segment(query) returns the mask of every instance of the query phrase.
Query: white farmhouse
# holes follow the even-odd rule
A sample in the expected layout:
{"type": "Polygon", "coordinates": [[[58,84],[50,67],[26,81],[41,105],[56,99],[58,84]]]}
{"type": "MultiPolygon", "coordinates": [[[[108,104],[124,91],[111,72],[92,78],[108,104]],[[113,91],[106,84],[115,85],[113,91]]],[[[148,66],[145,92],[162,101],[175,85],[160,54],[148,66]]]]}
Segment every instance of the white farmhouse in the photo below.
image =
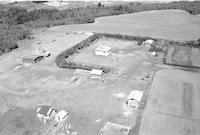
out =
{"type": "Polygon", "coordinates": [[[108,56],[111,52],[111,47],[105,46],[104,45],[97,47],[95,50],[95,55],[108,56]]]}
{"type": "Polygon", "coordinates": [[[137,109],[139,105],[141,102],[143,96],[143,92],[138,90],[133,90],[135,91],[130,91],[132,92],[128,95],[127,100],[127,102],[126,102],[128,106],[130,106],[136,109],[137,109]]]}

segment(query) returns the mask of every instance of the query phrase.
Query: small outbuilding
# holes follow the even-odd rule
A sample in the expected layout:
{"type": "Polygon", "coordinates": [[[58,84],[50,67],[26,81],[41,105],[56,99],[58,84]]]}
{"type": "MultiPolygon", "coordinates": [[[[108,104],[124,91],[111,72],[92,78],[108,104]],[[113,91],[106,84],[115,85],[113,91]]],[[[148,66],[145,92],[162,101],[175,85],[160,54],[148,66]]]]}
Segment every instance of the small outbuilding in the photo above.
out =
{"type": "Polygon", "coordinates": [[[157,52],[152,52],[151,55],[154,56],[158,56],[157,52]]]}
{"type": "Polygon", "coordinates": [[[63,110],[59,111],[55,116],[55,121],[58,122],[62,122],[66,120],[68,118],[69,114],[67,111],[63,110]]]}
{"type": "Polygon", "coordinates": [[[91,36],[95,33],[91,32],[85,32],[85,35],[87,35],[91,36]]]}
{"type": "Polygon", "coordinates": [[[111,47],[105,46],[104,45],[97,47],[95,50],[95,55],[108,56],[111,52],[111,47]]]}
{"type": "Polygon", "coordinates": [[[55,116],[55,115],[57,111],[54,107],[49,107],[51,106],[42,105],[44,106],[39,106],[36,111],[37,115],[37,116],[39,119],[39,120],[44,122],[44,123],[48,122],[46,121],[50,119],[54,116],[55,116]]]}
{"type": "Polygon", "coordinates": [[[150,39],[149,39],[145,41],[144,41],[142,45],[143,45],[147,47],[152,47],[150,46],[154,44],[154,40],[150,39]]]}
{"type": "Polygon", "coordinates": [[[130,130],[130,127],[123,125],[115,123],[109,122],[108,121],[100,131],[98,134],[99,135],[128,135],[130,130]]]}
{"type": "Polygon", "coordinates": [[[101,76],[103,72],[103,70],[96,69],[92,69],[90,73],[91,74],[91,78],[94,79],[101,79],[101,76]]]}
{"type": "Polygon", "coordinates": [[[36,55],[32,54],[30,55],[25,56],[22,58],[22,62],[27,63],[35,64],[36,63],[43,59],[43,56],[39,55],[36,55]]]}
{"type": "Polygon", "coordinates": [[[143,96],[143,92],[138,90],[133,90],[135,91],[130,91],[132,92],[128,95],[126,103],[127,105],[132,107],[136,109],[137,109],[141,102],[143,96]]]}

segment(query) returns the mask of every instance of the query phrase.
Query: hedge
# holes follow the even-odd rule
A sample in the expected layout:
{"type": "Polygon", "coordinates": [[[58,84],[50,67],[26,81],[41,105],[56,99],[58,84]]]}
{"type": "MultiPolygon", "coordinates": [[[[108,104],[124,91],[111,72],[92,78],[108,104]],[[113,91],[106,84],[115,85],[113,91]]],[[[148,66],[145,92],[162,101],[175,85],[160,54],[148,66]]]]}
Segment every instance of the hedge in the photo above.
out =
{"type": "MultiPolygon", "coordinates": [[[[115,38],[123,40],[137,41],[139,45],[148,39],[153,39],[156,43],[153,47],[152,46],[153,50],[164,52],[163,63],[165,64],[179,66],[188,67],[192,67],[191,66],[177,65],[173,64],[166,63],[167,55],[168,51],[169,47],[168,49],[169,44],[187,46],[187,42],[179,42],[168,40],[164,40],[167,44],[162,48],[158,46],[155,45],[160,43],[158,42],[162,40],[148,37],[144,37],[128,35],[117,34],[107,33],[95,33],[95,34],[84,40],[80,42],[74,46],[66,50],[57,56],[55,61],[58,67],[59,66],[61,68],[82,69],[89,70],[95,69],[99,69],[103,70],[103,72],[107,73],[111,70],[109,67],[97,65],[89,65],[80,63],[76,63],[71,61],[66,61],[66,60],[69,56],[75,54],[73,53],[78,53],[78,51],[86,47],[91,45],[95,41],[103,37],[110,38],[115,38]]],[[[198,68],[200,67],[198,67],[192,66],[193,67],[198,68]]],[[[191,47],[190,45],[189,47],[191,47]]]]}
{"type": "Polygon", "coordinates": [[[135,40],[139,42],[142,42],[150,38],[148,37],[131,36],[129,35],[114,34],[108,33],[95,33],[95,34],[84,40],[80,42],[74,46],[66,50],[57,56],[55,61],[58,67],[59,66],[61,68],[81,69],[89,70],[96,69],[100,69],[104,71],[102,72],[108,73],[111,69],[109,67],[97,65],[90,65],[78,63],[73,62],[65,60],[71,55],[78,52],[78,50],[79,50],[91,45],[93,42],[103,37],[111,38],[115,38],[125,40],[135,40]]]}

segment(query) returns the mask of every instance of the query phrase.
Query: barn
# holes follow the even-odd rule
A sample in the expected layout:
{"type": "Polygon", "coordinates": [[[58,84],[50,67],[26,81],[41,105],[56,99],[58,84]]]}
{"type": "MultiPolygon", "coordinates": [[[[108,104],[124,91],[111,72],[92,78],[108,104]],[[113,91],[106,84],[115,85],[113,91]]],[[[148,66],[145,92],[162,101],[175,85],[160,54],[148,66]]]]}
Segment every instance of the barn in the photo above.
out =
{"type": "Polygon", "coordinates": [[[43,56],[39,55],[35,55],[33,53],[32,55],[28,55],[23,57],[22,60],[22,62],[27,63],[29,63],[34,64],[43,59],[43,56]]]}

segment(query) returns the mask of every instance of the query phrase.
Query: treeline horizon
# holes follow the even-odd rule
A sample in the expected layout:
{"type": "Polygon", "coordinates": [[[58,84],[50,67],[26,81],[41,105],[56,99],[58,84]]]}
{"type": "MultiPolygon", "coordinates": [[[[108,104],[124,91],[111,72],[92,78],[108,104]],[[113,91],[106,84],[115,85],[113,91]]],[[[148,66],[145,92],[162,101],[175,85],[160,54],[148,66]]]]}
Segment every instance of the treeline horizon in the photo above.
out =
{"type": "Polygon", "coordinates": [[[37,9],[29,11],[23,8],[19,7],[12,7],[5,11],[0,11],[0,55],[6,52],[8,52],[18,47],[16,41],[25,39],[30,38],[31,34],[31,30],[40,28],[45,27],[50,27],[60,25],[74,24],[93,23],[97,17],[117,15],[124,14],[139,12],[143,11],[158,10],[173,9],[177,9],[184,10],[193,15],[200,14],[200,1],[194,1],[190,2],[186,1],[178,1],[180,2],[160,3],[145,3],[131,2],[129,3],[110,6],[106,6],[100,3],[94,6],[81,7],[61,10],[53,9],[37,9]]]}

